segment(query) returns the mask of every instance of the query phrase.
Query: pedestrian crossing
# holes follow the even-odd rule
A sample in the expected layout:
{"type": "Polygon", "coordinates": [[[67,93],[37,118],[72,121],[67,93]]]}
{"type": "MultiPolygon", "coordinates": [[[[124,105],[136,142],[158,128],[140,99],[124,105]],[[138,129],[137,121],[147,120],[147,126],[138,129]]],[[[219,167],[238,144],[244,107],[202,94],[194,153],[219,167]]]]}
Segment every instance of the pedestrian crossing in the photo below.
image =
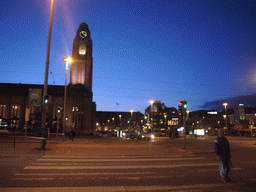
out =
{"type": "MultiPolygon", "coordinates": [[[[203,157],[198,157],[194,155],[168,155],[164,156],[92,156],[88,157],[84,156],[43,156],[34,163],[29,164],[22,170],[14,175],[10,180],[15,187],[13,191],[17,191],[22,190],[27,191],[31,191],[31,187],[43,191],[51,191],[57,187],[63,191],[75,190],[79,186],[79,191],[145,191],[178,190],[188,191],[198,189],[209,189],[209,187],[220,187],[230,185],[219,182],[218,177],[218,163],[215,161],[210,161],[203,157]],[[215,182],[199,182],[190,175],[196,174],[197,177],[206,177],[211,173],[216,176],[215,182]],[[197,181],[196,185],[193,180],[197,181]]],[[[240,167],[235,171],[242,171],[240,167]]],[[[12,191],[11,186],[7,191],[12,191]]]]}
{"type": "MultiPolygon", "coordinates": [[[[97,192],[95,191],[102,192],[121,192],[142,191],[176,191],[183,192],[200,191],[200,192],[205,190],[209,191],[213,191],[211,190],[207,190],[208,189],[223,188],[224,184],[201,184],[197,185],[193,185],[173,186],[151,186],[153,185],[147,186],[115,186],[95,187],[71,187],[73,188],[67,187],[44,187],[24,188],[8,188],[3,189],[3,191],[14,192],[19,192],[23,191],[30,192],[68,192],[72,191],[87,192],[97,192]]],[[[220,191],[230,192],[234,192],[234,190],[222,190],[220,191]]]]}

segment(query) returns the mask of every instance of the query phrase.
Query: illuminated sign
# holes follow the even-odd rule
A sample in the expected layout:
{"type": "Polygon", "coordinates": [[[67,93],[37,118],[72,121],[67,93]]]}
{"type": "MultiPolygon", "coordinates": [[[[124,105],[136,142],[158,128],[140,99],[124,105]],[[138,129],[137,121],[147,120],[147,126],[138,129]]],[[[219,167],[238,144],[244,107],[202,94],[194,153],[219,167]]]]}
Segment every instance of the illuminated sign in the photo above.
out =
{"type": "Polygon", "coordinates": [[[210,111],[212,112],[207,112],[207,114],[213,115],[217,115],[218,112],[216,111],[210,111]]]}

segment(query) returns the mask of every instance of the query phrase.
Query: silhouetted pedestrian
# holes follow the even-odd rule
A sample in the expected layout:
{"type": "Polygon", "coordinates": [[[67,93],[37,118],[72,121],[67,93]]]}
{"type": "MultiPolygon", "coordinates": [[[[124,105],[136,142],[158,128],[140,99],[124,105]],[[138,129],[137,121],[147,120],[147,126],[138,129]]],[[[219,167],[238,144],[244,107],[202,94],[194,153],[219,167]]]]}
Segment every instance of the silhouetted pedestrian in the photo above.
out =
{"type": "Polygon", "coordinates": [[[219,129],[218,132],[219,136],[215,139],[214,144],[215,148],[215,152],[219,161],[220,176],[221,176],[224,182],[228,182],[230,181],[228,177],[228,175],[231,169],[231,155],[230,146],[228,141],[224,135],[224,131],[223,129],[219,129]]]}
{"type": "Polygon", "coordinates": [[[73,142],[74,137],[76,136],[76,132],[72,129],[70,134],[72,142],[73,142]]]}

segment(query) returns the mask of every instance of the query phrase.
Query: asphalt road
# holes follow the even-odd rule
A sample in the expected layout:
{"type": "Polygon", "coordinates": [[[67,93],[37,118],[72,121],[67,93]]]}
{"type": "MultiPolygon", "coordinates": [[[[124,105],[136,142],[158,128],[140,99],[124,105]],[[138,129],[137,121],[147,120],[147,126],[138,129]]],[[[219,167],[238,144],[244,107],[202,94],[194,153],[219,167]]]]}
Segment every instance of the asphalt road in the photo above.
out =
{"type": "Polygon", "coordinates": [[[18,141],[17,144],[16,154],[12,154],[12,142],[0,138],[0,191],[107,191],[220,191],[256,191],[256,171],[255,138],[237,137],[228,137],[231,147],[233,168],[230,175],[231,183],[225,183],[220,179],[217,159],[215,155],[213,145],[214,137],[210,137],[205,139],[187,137],[186,149],[184,149],[184,139],[170,139],[167,137],[157,137],[152,141],[142,140],[128,140],[113,138],[75,138],[74,142],[67,139],[52,140],[47,142],[46,149],[43,157],[39,148],[39,142],[33,141],[28,142],[18,141]]]}

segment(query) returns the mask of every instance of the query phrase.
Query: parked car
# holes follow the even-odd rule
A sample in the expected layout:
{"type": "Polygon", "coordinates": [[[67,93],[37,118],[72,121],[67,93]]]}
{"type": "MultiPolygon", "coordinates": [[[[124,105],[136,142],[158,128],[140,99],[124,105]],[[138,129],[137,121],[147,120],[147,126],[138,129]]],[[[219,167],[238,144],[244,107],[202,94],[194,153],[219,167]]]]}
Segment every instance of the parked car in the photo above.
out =
{"type": "Polygon", "coordinates": [[[138,137],[136,134],[132,133],[130,135],[131,140],[132,139],[137,139],[138,137]]]}
{"type": "Polygon", "coordinates": [[[146,135],[142,134],[138,136],[138,139],[144,139],[146,137],[144,136],[146,135]]]}
{"type": "Polygon", "coordinates": [[[101,137],[109,137],[109,133],[105,132],[102,132],[101,137]]]}

